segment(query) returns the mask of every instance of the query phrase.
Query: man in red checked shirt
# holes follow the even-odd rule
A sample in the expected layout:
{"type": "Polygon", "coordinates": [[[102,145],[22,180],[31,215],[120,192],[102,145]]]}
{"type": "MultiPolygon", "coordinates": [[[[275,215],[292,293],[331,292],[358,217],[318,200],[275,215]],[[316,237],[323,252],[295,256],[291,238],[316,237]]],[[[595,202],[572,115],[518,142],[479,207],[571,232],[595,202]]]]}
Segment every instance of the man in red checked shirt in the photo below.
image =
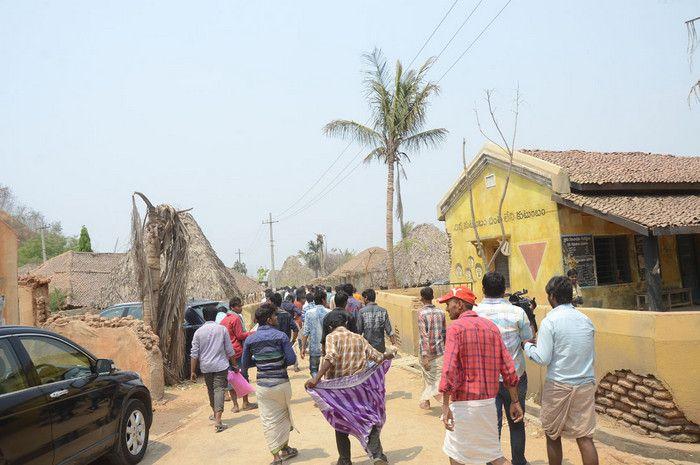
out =
{"type": "MultiPolygon", "coordinates": [[[[227,330],[233,346],[237,365],[240,366],[240,361],[243,350],[243,344],[245,340],[252,332],[245,332],[243,319],[241,314],[242,310],[242,304],[241,299],[237,297],[232,297],[229,302],[229,307],[231,311],[226,316],[220,324],[224,326],[227,330]]],[[[229,393],[233,403],[232,412],[236,413],[240,411],[237,396],[235,390],[229,387],[229,393]]],[[[248,396],[244,396],[242,408],[244,411],[257,408],[257,404],[249,402],[248,396]]]]}
{"type": "Polygon", "coordinates": [[[511,356],[503,343],[499,329],[493,322],[477,315],[472,309],[476,299],[471,290],[464,287],[458,287],[439,299],[439,303],[447,303],[447,310],[454,323],[447,329],[444,362],[439,390],[443,395],[442,419],[446,429],[443,451],[449,456],[451,465],[478,464],[489,463],[495,465],[511,464],[503,455],[498,432],[495,398],[499,390],[499,375],[503,376],[503,383],[508,389],[511,399],[510,414],[515,423],[523,420],[523,412],[518,401],[518,376],[511,356]]]}

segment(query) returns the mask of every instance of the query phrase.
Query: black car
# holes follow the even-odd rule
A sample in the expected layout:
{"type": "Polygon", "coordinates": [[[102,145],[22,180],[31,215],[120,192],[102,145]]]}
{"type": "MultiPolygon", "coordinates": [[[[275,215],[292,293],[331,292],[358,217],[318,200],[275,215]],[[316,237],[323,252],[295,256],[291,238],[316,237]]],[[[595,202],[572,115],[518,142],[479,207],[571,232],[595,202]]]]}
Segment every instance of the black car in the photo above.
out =
{"type": "Polygon", "coordinates": [[[0,465],[15,465],[86,464],[103,455],[109,456],[113,463],[131,465],[140,462],[146,452],[149,432],[152,421],[152,406],[150,393],[136,373],[115,369],[111,360],[97,358],[88,351],[64,337],[49,331],[32,327],[0,326],[0,465]]]}

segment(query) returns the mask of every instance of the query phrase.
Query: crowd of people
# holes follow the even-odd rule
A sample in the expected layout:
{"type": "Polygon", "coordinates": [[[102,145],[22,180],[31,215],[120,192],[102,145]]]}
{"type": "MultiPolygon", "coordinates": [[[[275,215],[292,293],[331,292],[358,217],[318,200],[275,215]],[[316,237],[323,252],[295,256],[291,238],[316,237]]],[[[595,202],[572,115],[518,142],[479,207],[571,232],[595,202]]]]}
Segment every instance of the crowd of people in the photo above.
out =
{"type": "MultiPolygon", "coordinates": [[[[483,298],[479,303],[471,289],[457,286],[437,300],[446,306],[446,312],[434,305],[435,297],[432,287],[420,289],[421,308],[417,313],[419,355],[424,385],[418,408],[430,409],[432,400],[442,407],[441,419],[446,430],[443,449],[451,464],[528,464],[525,454],[526,433],[523,419],[528,382],[525,358],[548,368],[542,394],[541,418],[550,465],[562,465],[562,437],[572,437],[577,441],[584,465],[598,465],[597,453],[592,438],[595,426],[594,328],[590,320],[573,306],[575,281],[566,276],[554,276],[545,287],[552,309],[536,328],[521,307],[512,304],[505,298],[506,280],[499,272],[488,272],[482,279],[483,298]],[[504,414],[510,433],[511,461],[504,458],[500,439],[504,414]],[[446,313],[453,322],[448,327],[446,313]]],[[[380,436],[386,417],[384,379],[400,342],[386,310],[376,303],[376,290],[366,289],[360,295],[350,283],[333,289],[309,286],[275,292],[269,289],[255,312],[255,326],[247,332],[240,299],[232,297],[227,314],[222,317],[215,306],[204,308],[205,323],[194,335],[191,354],[191,378],[196,381],[198,369],[204,376],[216,432],[226,429],[221,420],[227,390],[235,412],[258,408],[266,442],[274,465],[283,463],[300,453],[288,443],[294,427],[291,410],[291,387],[288,370],[300,371],[298,360],[308,357],[310,378],[304,386],[335,432],[339,465],[351,465],[350,435],[356,437],[374,464],[388,464],[380,436]],[[257,405],[244,396],[240,407],[235,390],[227,381],[228,371],[240,372],[246,380],[251,368],[257,368],[255,393],[257,405]]]]}

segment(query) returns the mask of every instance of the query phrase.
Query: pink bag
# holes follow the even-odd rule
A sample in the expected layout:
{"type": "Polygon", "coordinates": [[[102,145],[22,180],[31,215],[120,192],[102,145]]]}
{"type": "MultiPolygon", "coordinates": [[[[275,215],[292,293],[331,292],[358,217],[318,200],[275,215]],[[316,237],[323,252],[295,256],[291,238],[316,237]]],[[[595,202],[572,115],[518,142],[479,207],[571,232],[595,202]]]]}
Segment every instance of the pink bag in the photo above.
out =
{"type": "Polygon", "coordinates": [[[240,397],[246,396],[255,391],[255,390],[245,379],[240,372],[236,372],[229,370],[228,372],[227,379],[230,386],[236,391],[236,395],[240,397]]]}

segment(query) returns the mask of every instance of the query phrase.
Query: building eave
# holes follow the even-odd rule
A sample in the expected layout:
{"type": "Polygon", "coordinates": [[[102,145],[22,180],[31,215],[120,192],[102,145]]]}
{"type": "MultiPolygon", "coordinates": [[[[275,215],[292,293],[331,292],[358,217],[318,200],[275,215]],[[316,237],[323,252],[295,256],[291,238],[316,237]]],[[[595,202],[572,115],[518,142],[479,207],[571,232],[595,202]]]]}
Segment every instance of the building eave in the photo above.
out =
{"type": "MultiPolygon", "coordinates": [[[[494,143],[487,142],[481,149],[439,202],[437,208],[438,219],[444,222],[447,213],[469,188],[472,183],[478,178],[488,164],[507,170],[510,163],[509,155],[494,143]]],[[[513,161],[512,172],[546,186],[558,193],[569,193],[571,189],[568,174],[560,167],[551,163],[521,152],[515,151],[513,155],[513,161]]]]}

